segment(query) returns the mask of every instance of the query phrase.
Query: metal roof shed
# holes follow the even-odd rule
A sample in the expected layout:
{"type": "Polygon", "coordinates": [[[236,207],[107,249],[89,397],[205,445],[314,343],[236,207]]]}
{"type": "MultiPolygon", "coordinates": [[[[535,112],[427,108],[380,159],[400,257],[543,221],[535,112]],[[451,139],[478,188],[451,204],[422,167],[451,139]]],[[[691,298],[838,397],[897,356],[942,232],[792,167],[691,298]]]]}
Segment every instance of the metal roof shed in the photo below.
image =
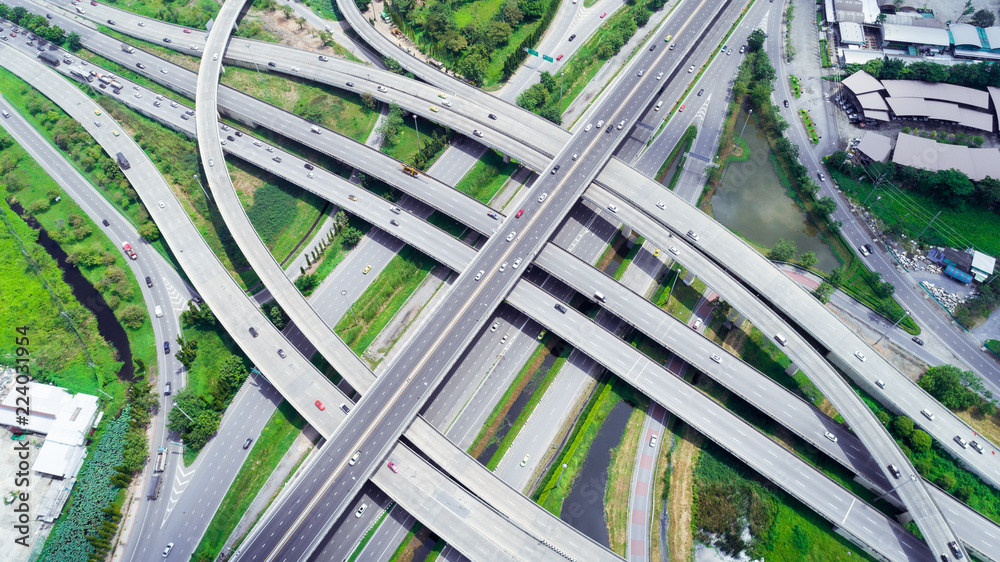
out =
{"type": "Polygon", "coordinates": [[[842,80],[843,85],[856,95],[860,95],[865,93],[878,91],[883,89],[881,82],[863,70],[861,70],[842,80]]]}
{"type": "Polygon", "coordinates": [[[882,25],[883,35],[883,44],[895,42],[917,45],[923,45],[943,47],[949,47],[951,44],[951,38],[947,30],[923,27],[899,25],[895,25],[886,23],[882,25]]]}
{"type": "Polygon", "coordinates": [[[951,24],[949,30],[954,40],[955,46],[969,46],[981,49],[982,45],[979,35],[978,28],[972,25],[963,23],[951,24]]]}

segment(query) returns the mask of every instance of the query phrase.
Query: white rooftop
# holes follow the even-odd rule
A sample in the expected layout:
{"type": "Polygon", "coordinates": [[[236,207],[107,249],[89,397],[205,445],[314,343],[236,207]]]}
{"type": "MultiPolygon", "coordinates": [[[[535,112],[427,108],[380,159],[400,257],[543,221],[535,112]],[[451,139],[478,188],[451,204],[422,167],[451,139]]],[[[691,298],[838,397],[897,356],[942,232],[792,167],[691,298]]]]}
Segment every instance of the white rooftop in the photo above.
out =
{"type": "Polygon", "coordinates": [[[995,258],[977,251],[973,251],[972,268],[981,271],[986,275],[990,275],[993,273],[995,265],[995,258]]]}
{"type": "Polygon", "coordinates": [[[887,160],[892,147],[892,142],[890,138],[880,134],[868,131],[858,144],[857,149],[868,157],[874,161],[883,162],[887,160]]]}
{"type": "Polygon", "coordinates": [[[946,101],[985,109],[989,109],[989,92],[972,88],[939,82],[937,83],[914,80],[884,80],[880,82],[890,97],[902,97],[921,98],[946,101]]]}
{"type": "Polygon", "coordinates": [[[978,28],[969,24],[961,23],[952,23],[949,29],[951,31],[955,46],[970,46],[978,48],[982,47],[982,43],[978,32],[978,28]]]}
{"type": "Polygon", "coordinates": [[[883,89],[881,82],[863,70],[859,70],[850,76],[842,80],[843,85],[856,95],[860,95],[865,93],[877,91],[883,89]]]}
{"type": "Polygon", "coordinates": [[[950,46],[951,42],[951,38],[947,30],[927,27],[882,23],[884,41],[889,42],[896,42],[920,45],[928,45],[944,47],[950,46]]]}
{"type": "Polygon", "coordinates": [[[944,144],[912,135],[899,133],[891,161],[900,164],[932,171],[956,169],[964,173],[975,182],[987,177],[1000,177],[1000,151],[992,148],[984,149],[974,149],[963,146],[944,144]]]}
{"type": "Polygon", "coordinates": [[[987,46],[991,49],[1000,49],[1000,27],[995,26],[991,27],[983,28],[989,45],[987,46]]]}
{"type": "Polygon", "coordinates": [[[841,37],[841,42],[847,44],[864,45],[864,36],[862,27],[860,23],[843,21],[838,23],[841,37]]]}

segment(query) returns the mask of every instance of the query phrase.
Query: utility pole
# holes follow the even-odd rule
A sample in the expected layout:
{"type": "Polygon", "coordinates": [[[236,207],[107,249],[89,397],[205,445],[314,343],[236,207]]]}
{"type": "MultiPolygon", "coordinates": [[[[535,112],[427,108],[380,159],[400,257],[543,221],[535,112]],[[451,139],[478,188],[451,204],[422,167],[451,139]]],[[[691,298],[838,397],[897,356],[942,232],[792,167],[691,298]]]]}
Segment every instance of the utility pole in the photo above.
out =
{"type": "Polygon", "coordinates": [[[261,73],[260,72],[259,67],[256,62],[252,52],[250,43],[246,43],[246,46],[253,62],[258,75],[261,86],[263,87],[264,85],[261,73]]]}
{"type": "Polygon", "coordinates": [[[414,124],[416,132],[418,144],[418,153],[420,148],[420,143],[419,130],[417,124],[418,115],[415,113],[413,115],[414,120],[414,124]]]}
{"type": "Polygon", "coordinates": [[[563,463],[561,467],[561,470],[559,476],[557,480],[557,488],[559,488],[561,483],[561,478],[564,472],[567,467],[567,463],[563,463]]]}
{"type": "Polygon", "coordinates": [[[940,210],[931,220],[925,228],[918,234],[917,239],[921,238],[924,233],[933,223],[940,214],[941,212],[940,210]]]}
{"type": "Polygon", "coordinates": [[[353,320],[356,327],[358,324],[355,314],[353,310],[353,304],[349,301],[348,300],[346,296],[347,295],[347,291],[342,289],[341,294],[344,298],[345,302],[349,305],[349,309],[351,312],[353,320]]]}
{"type": "Polygon", "coordinates": [[[885,330],[882,335],[872,346],[876,345],[884,339],[888,332],[896,327],[905,317],[909,315],[909,311],[904,310],[904,314],[890,327],[885,330]]]}

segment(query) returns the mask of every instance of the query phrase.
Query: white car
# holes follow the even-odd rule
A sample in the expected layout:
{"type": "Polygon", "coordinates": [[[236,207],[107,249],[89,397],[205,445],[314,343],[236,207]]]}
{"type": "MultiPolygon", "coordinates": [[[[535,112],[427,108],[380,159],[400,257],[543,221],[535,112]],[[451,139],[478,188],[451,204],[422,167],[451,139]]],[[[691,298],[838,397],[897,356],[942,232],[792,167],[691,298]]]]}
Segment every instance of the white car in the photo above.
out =
{"type": "Polygon", "coordinates": [[[578,159],[579,155],[578,153],[574,153],[572,156],[572,160],[574,161],[578,159]]]}
{"type": "Polygon", "coordinates": [[[656,80],[661,80],[663,76],[663,72],[657,73],[656,80]]]}
{"type": "Polygon", "coordinates": [[[825,437],[831,441],[832,442],[836,443],[839,441],[838,440],[837,436],[832,433],[828,431],[826,432],[825,433],[825,437]]]}
{"type": "Polygon", "coordinates": [[[688,73],[692,73],[694,71],[695,67],[696,66],[692,65],[689,68],[688,73]]]}
{"type": "Polygon", "coordinates": [[[509,233],[509,234],[506,238],[507,241],[509,242],[513,240],[516,234],[516,231],[513,231],[509,233]]]}
{"type": "Polygon", "coordinates": [[[657,208],[661,209],[665,209],[665,205],[662,201],[658,201],[656,204],[657,208]]]}
{"type": "Polygon", "coordinates": [[[613,213],[617,213],[618,207],[612,204],[607,205],[607,209],[613,213]]]}
{"type": "Polygon", "coordinates": [[[490,329],[490,332],[496,332],[498,328],[499,324],[498,322],[494,322],[490,329]]]}
{"type": "Polygon", "coordinates": [[[163,201],[162,200],[158,201],[159,208],[165,208],[165,205],[163,201]]]}
{"type": "Polygon", "coordinates": [[[512,267],[513,269],[517,269],[522,262],[522,258],[518,258],[513,262],[512,267]]]}
{"type": "Polygon", "coordinates": [[[210,167],[214,167],[214,158],[209,158],[208,161],[210,167]]]}
{"type": "Polygon", "coordinates": [[[649,444],[650,447],[655,447],[658,440],[658,436],[657,434],[653,434],[650,439],[649,444]]]}
{"type": "Polygon", "coordinates": [[[718,355],[717,354],[713,354],[711,357],[711,359],[715,362],[719,364],[721,364],[721,357],[718,355]]]}
{"type": "Polygon", "coordinates": [[[592,123],[588,123],[585,128],[584,131],[584,132],[588,132],[593,128],[593,124],[592,123]]]}
{"type": "Polygon", "coordinates": [[[483,271],[485,270],[479,270],[474,279],[476,281],[480,280],[483,276],[485,272],[483,271]]]}
{"type": "Polygon", "coordinates": [[[158,318],[162,317],[163,315],[162,307],[158,305],[157,304],[154,309],[155,316],[158,318]]]}
{"type": "Polygon", "coordinates": [[[521,462],[520,461],[520,466],[522,467],[526,466],[527,463],[530,457],[530,454],[526,454],[523,458],[521,462]]]}
{"type": "Polygon", "coordinates": [[[539,203],[542,203],[547,197],[547,192],[545,192],[540,195],[537,200],[538,200],[539,203]]]}
{"type": "Polygon", "coordinates": [[[670,246],[668,250],[673,254],[675,255],[679,255],[679,251],[676,247],[672,246],[670,246]]]}
{"type": "Polygon", "coordinates": [[[384,93],[388,92],[388,89],[386,87],[382,86],[378,86],[377,89],[380,92],[384,93]]]}
{"type": "Polygon", "coordinates": [[[862,352],[858,351],[856,351],[854,355],[861,361],[864,362],[866,358],[865,359],[865,355],[862,352]]]}
{"type": "Polygon", "coordinates": [[[498,271],[500,272],[504,272],[506,269],[508,264],[507,262],[503,262],[498,271]]]}

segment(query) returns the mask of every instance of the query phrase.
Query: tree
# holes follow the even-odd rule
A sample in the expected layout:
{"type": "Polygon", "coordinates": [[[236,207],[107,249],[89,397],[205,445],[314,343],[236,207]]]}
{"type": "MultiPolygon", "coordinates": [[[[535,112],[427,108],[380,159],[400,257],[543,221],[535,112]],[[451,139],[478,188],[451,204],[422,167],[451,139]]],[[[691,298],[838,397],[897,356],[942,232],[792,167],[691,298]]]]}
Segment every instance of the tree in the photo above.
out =
{"type": "Polygon", "coordinates": [[[888,299],[894,294],[895,290],[895,286],[891,282],[885,281],[879,281],[873,285],[873,290],[877,296],[883,299],[888,299]]]}
{"type": "Polygon", "coordinates": [[[975,191],[975,187],[967,175],[960,171],[955,169],[949,169],[940,171],[930,176],[930,187],[938,198],[943,200],[955,207],[962,207],[965,203],[975,191]]]}
{"type": "Polygon", "coordinates": [[[798,259],[801,264],[805,267],[811,267],[817,263],[816,253],[812,251],[808,251],[801,254],[798,259]]]}
{"type": "Polygon", "coordinates": [[[360,230],[356,228],[352,227],[347,227],[342,234],[342,238],[344,245],[348,247],[352,247],[360,241],[362,234],[360,230]]]}
{"type": "Polygon", "coordinates": [[[995,19],[995,13],[985,9],[980,9],[974,13],[969,22],[974,26],[984,28],[993,26],[995,19]]]}
{"type": "Polygon", "coordinates": [[[747,39],[747,50],[752,53],[756,53],[762,49],[766,36],[763,30],[758,28],[751,32],[747,39]]]}
{"type": "Polygon", "coordinates": [[[284,4],[279,7],[279,11],[281,11],[287,21],[292,18],[293,9],[290,5],[284,4]]]}
{"type": "Polygon", "coordinates": [[[902,438],[907,439],[913,433],[914,427],[914,423],[912,419],[906,416],[898,416],[893,421],[893,428],[902,438]]]}
{"type": "Polygon", "coordinates": [[[301,276],[295,280],[295,285],[304,296],[310,296],[319,284],[319,278],[315,273],[301,276]]]}
{"type": "Polygon", "coordinates": [[[147,316],[146,310],[138,305],[130,304],[119,310],[119,318],[124,323],[127,328],[135,330],[140,328],[143,324],[147,316]]]}
{"type": "Polygon", "coordinates": [[[198,350],[198,340],[194,338],[185,341],[182,336],[178,336],[176,342],[179,348],[175,353],[175,357],[183,364],[185,368],[189,369],[196,359],[198,350]]]}
{"type": "Polygon", "coordinates": [[[341,210],[334,217],[334,224],[337,231],[342,231],[348,224],[349,220],[345,212],[341,210]]]}
{"type": "Polygon", "coordinates": [[[81,37],[78,33],[72,32],[67,35],[66,40],[66,46],[69,51],[75,52],[79,50],[82,46],[81,37]]]}
{"type": "Polygon", "coordinates": [[[731,304],[726,301],[719,298],[716,302],[714,310],[714,314],[718,317],[723,318],[728,317],[732,310],[731,304]]]}
{"type": "Polygon", "coordinates": [[[928,433],[920,429],[916,429],[912,433],[909,440],[911,448],[915,453],[925,453],[931,449],[932,440],[928,433]]]}
{"type": "Polygon", "coordinates": [[[928,368],[924,375],[918,380],[918,385],[929,393],[946,407],[952,410],[962,410],[978,403],[978,396],[968,390],[963,383],[976,376],[970,372],[964,372],[956,366],[946,364],[928,368]]]}
{"type": "Polygon", "coordinates": [[[820,301],[825,304],[829,302],[835,289],[834,285],[824,281],[811,293],[820,301]]]}
{"type": "Polygon", "coordinates": [[[158,240],[160,236],[160,233],[155,223],[151,221],[147,221],[138,227],[137,231],[141,237],[150,242],[158,240]]]}
{"type": "Polygon", "coordinates": [[[795,243],[791,241],[781,238],[777,242],[767,253],[767,258],[774,261],[788,261],[794,256],[797,250],[795,243]]]}
{"type": "Polygon", "coordinates": [[[238,390],[248,375],[246,368],[239,357],[231,354],[221,361],[217,368],[217,385],[215,395],[220,407],[224,405],[238,390]]]}
{"type": "Polygon", "coordinates": [[[403,124],[403,113],[401,108],[395,104],[391,104],[388,115],[383,119],[377,129],[377,133],[382,137],[382,146],[383,150],[393,146],[398,142],[403,124]]]}
{"type": "Polygon", "coordinates": [[[814,209],[821,217],[828,217],[835,211],[837,206],[835,200],[831,197],[825,196],[817,200],[816,200],[814,209]]]}

